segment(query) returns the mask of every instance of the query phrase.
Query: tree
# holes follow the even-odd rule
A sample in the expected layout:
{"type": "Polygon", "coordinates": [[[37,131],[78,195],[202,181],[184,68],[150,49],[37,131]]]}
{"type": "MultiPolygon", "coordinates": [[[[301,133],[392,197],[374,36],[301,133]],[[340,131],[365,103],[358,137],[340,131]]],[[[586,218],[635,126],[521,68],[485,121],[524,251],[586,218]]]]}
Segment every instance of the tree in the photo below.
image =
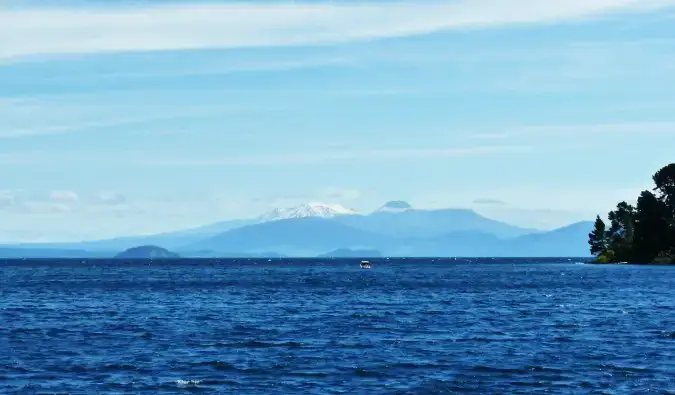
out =
{"type": "Polygon", "coordinates": [[[617,259],[624,261],[630,258],[631,246],[634,236],[634,222],[635,210],[633,206],[623,201],[617,204],[617,209],[608,214],[611,224],[608,236],[611,249],[617,259]]]}
{"type": "Polygon", "coordinates": [[[653,177],[653,180],[655,184],[655,190],[660,191],[660,196],[668,205],[672,210],[675,206],[675,162],[665,166],[655,173],[653,177]]]}
{"type": "Polygon", "coordinates": [[[675,263],[675,163],[671,163],[655,173],[652,178],[655,185],[654,192],[648,191],[643,191],[638,198],[636,208],[624,201],[617,204],[616,209],[607,214],[610,224],[609,230],[605,230],[605,225],[598,215],[593,232],[589,233],[589,243],[592,253],[598,257],[598,261],[614,262],[625,261],[638,263],[667,262],[675,263]]]}
{"type": "Polygon", "coordinates": [[[660,200],[667,206],[669,212],[665,220],[668,224],[668,230],[666,233],[666,237],[669,251],[675,252],[675,163],[672,163],[665,166],[655,173],[653,177],[653,180],[655,184],[655,191],[658,191],[660,200]]]}
{"type": "Polygon", "coordinates": [[[606,226],[603,220],[598,215],[595,222],[594,230],[589,234],[589,239],[590,251],[592,255],[598,256],[607,252],[609,246],[606,229],[606,226]]]}
{"type": "Polygon", "coordinates": [[[648,263],[654,261],[660,254],[668,252],[670,248],[669,235],[671,231],[668,222],[669,214],[669,210],[666,204],[650,191],[643,191],[638,199],[635,217],[635,228],[632,253],[634,259],[643,263],[648,263]]]}

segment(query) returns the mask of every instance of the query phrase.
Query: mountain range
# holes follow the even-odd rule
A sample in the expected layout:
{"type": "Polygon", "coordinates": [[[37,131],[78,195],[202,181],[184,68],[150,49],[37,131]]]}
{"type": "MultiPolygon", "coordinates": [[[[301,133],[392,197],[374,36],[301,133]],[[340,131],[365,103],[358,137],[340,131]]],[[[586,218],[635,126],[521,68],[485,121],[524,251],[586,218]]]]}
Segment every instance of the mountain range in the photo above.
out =
{"type": "Polygon", "coordinates": [[[186,257],[195,256],[213,257],[280,256],[312,257],[340,250],[378,251],[385,256],[434,256],[493,257],[502,256],[537,257],[552,256],[588,256],[587,236],[592,228],[592,222],[581,222],[550,231],[523,228],[487,218],[467,209],[417,210],[404,201],[390,201],[372,213],[363,213],[335,204],[312,203],[290,208],[276,209],[255,218],[219,222],[196,228],[145,236],[127,237],[71,243],[33,244],[0,246],[0,256],[74,256],[114,256],[122,250],[142,245],[156,245],[177,252],[186,257]]]}

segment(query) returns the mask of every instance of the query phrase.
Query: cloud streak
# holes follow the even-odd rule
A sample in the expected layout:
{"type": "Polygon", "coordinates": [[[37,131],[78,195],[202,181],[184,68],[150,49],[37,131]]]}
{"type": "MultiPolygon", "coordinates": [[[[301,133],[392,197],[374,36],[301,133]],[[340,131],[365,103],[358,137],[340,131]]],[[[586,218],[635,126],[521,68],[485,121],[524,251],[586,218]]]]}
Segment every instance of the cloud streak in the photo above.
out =
{"type": "Polygon", "coordinates": [[[143,124],[148,123],[202,115],[209,113],[204,111],[186,111],[164,116],[154,116],[131,118],[122,118],[107,120],[88,122],[75,122],[71,124],[51,125],[39,127],[21,128],[8,129],[4,130],[0,124],[0,139],[12,139],[25,137],[72,133],[77,132],[88,131],[96,129],[103,129],[123,126],[143,124]]]}
{"type": "Polygon", "coordinates": [[[175,158],[163,159],[142,157],[132,163],[134,164],[152,166],[225,166],[315,164],[321,163],[357,160],[392,160],[446,158],[489,155],[493,155],[505,153],[519,153],[531,151],[533,147],[525,146],[480,146],[476,147],[452,148],[392,149],[350,150],[330,152],[305,153],[281,155],[227,157],[217,158],[175,158]]]}
{"type": "Polygon", "coordinates": [[[478,199],[474,199],[472,203],[476,205],[489,205],[493,206],[498,205],[503,205],[507,204],[503,201],[498,199],[490,198],[476,198],[478,199]]]}
{"type": "Polygon", "coordinates": [[[460,0],[439,2],[406,0],[402,2],[349,4],[345,3],[334,4],[301,2],[278,4],[263,3],[255,4],[184,4],[157,6],[141,5],[94,7],[11,8],[0,11],[3,26],[0,30],[0,58],[6,59],[46,55],[112,52],[228,48],[326,44],[418,35],[455,29],[486,28],[518,24],[557,23],[617,13],[648,11],[675,5],[675,0],[572,0],[549,2],[526,0],[460,0]]]}
{"type": "Polygon", "coordinates": [[[500,132],[477,134],[471,137],[478,140],[502,140],[515,137],[530,136],[574,136],[601,135],[606,134],[617,135],[624,134],[635,135],[656,134],[671,135],[675,134],[675,122],[628,122],[624,123],[582,124],[573,125],[550,125],[528,126],[500,132]]]}
{"type": "Polygon", "coordinates": [[[62,202],[76,202],[80,199],[76,192],[69,190],[53,190],[49,195],[49,199],[53,201],[62,202]]]}

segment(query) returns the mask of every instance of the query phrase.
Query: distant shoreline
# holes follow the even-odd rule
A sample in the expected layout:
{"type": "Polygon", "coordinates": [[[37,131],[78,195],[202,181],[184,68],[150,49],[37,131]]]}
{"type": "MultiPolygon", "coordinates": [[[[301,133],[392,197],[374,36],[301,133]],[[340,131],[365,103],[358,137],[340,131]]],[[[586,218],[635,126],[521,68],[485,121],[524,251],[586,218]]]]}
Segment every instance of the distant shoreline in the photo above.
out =
{"type": "Polygon", "coordinates": [[[626,262],[622,262],[610,263],[602,262],[590,261],[584,263],[589,264],[602,266],[604,265],[613,266],[619,265],[626,266],[675,266],[675,263],[644,263],[626,262]]]}
{"type": "Polygon", "coordinates": [[[218,262],[239,263],[251,262],[257,264],[272,263],[318,263],[341,262],[359,262],[366,259],[376,264],[399,263],[445,263],[468,264],[548,264],[552,263],[567,264],[586,264],[590,258],[550,257],[502,257],[498,258],[490,257],[344,257],[272,257],[268,258],[262,257],[232,257],[212,258],[198,257],[192,258],[188,257],[172,258],[102,258],[98,257],[90,258],[51,258],[42,257],[38,258],[0,258],[0,265],[5,264],[47,263],[58,264],[69,264],[74,265],[86,263],[122,265],[127,264],[181,264],[218,262]]]}

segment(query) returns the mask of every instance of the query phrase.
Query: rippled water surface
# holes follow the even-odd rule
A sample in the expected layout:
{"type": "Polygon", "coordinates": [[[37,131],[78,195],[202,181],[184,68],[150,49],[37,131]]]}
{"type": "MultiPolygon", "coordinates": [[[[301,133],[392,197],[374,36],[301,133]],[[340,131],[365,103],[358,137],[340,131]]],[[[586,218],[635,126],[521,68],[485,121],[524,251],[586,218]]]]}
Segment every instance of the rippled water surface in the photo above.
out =
{"type": "Polygon", "coordinates": [[[0,262],[0,393],[163,393],[310,394],[577,393],[675,393],[675,267],[585,266],[566,260],[552,263],[513,260],[467,261],[374,261],[372,270],[359,269],[358,261],[203,261],[162,264],[95,262],[0,262]]]}

